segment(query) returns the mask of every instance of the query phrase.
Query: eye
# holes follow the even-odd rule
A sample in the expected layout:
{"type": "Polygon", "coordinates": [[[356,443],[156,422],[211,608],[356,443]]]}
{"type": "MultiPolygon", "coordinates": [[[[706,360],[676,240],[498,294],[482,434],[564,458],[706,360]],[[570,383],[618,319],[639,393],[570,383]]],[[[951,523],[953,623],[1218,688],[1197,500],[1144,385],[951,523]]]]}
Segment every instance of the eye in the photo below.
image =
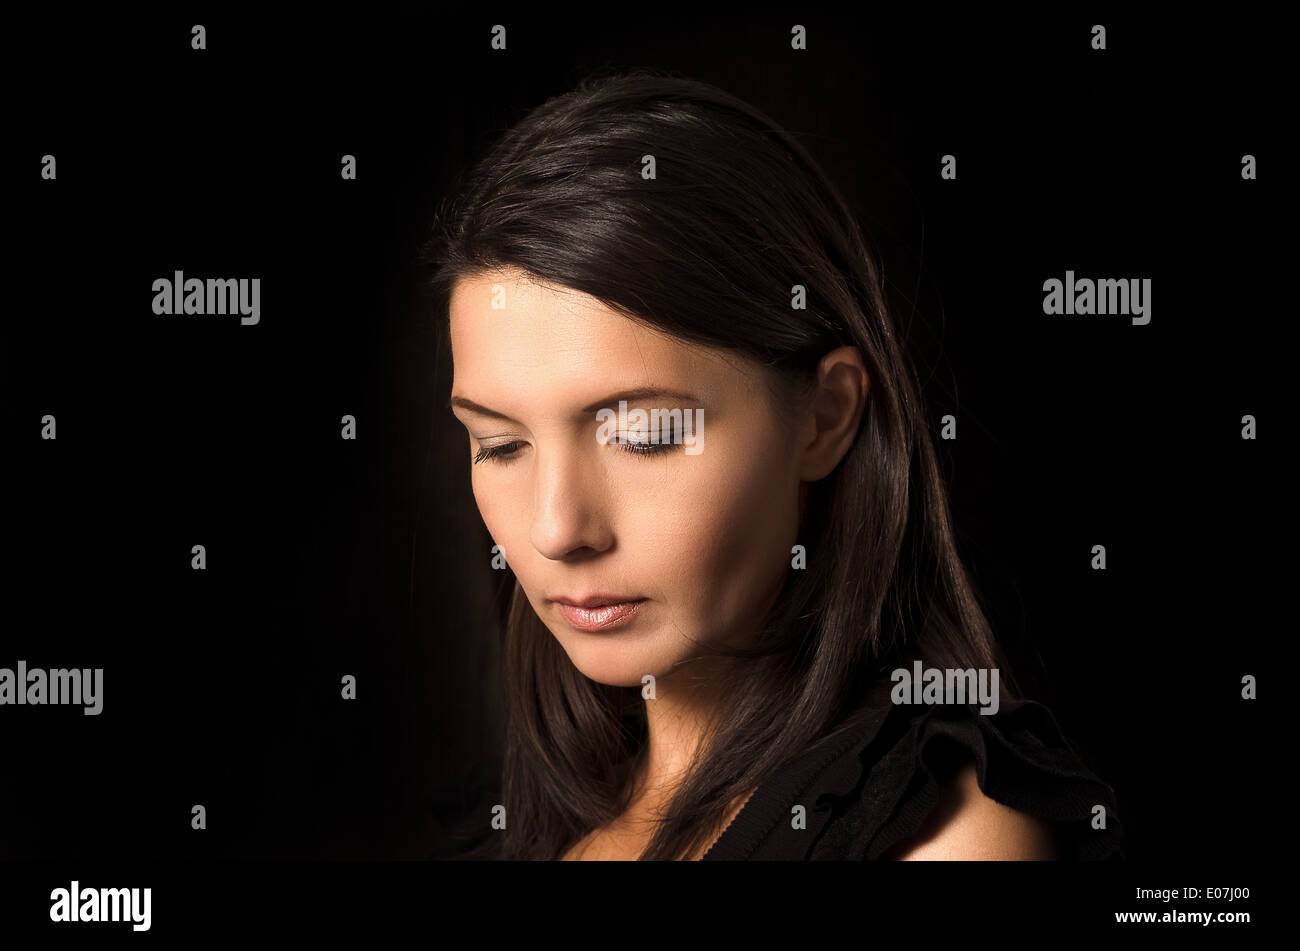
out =
{"type": "Polygon", "coordinates": [[[526,444],[520,441],[513,441],[499,446],[481,447],[475,455],[472,461],[476,464],[486,461],[491,461],[501,464],[508,462],[517,454],[518,448],[526,444]]]}
{"type": "Polygon", "coordinates": [[[626,452],[642,455],[651,455],[669,452],[673,447],[672,442],[661,442],[657,444],[651,442],[646,438],[635,437],[625,438],[616,434],[609,443],[621,445],[626,452]]]}
{"type": "Polygon", "coordinates": [[[680,443],[680,439],[675,432],[676,426],[670,421],[668,427],[660,433],[658,443],[652,442],[650,433],[639,431],[624,433],[615,433],[608,442],[623,446],[624,450],[633,454],[652,455],[669,452],[676,445],[680,443]]]}

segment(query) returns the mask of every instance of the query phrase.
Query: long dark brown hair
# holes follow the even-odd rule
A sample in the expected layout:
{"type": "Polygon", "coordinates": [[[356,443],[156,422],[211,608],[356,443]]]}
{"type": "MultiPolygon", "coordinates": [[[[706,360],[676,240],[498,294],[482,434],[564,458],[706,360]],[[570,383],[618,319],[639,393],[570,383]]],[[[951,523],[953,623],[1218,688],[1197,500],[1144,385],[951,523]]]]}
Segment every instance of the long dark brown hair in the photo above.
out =
{"type": "MultiPolygon", "coordinates": [[[[928,666],[999,669],[1003,698],[1015,697],[1013,679],[956,549],[945,490],[916,376],[893,319],[877,265],[844,200],[800,143],[761,112],[711,85],[656,70],[592,76],[566,94],[547,100],[506,132],[441,201],[425,254],[445,344],[449,297],[456,280],[498,268],[518,268],[539,282],[585,292],[622,314],[688,341],[730,351],[758,364],[776,389],[804,392],[822,355],[845,344],[859,348],[870,376],[868,401],[854,444],[830,476],[811,484],[797,542],[806,548],[808,570],[790,570],[775,606],[750,647],[717,651],[735,658],[697,760],[676,791],[641,859],[688,857],[712,839],[733,803],[794,757],[843,728],[890,669],[915,656],[928,666]],[[806,287],[806,309],[791,308],[792,286],[806,287]],[[656,176],[643,178],[643,156],[654,155],[656,176]]],[[[638,688],[607,687],[580,674],[515,582],[506,628],[505,671],[508,706],[501,789],[508,823],[470,857],[553,859],[628,808],[632,775],[646,744],[645,709],[638,688]]]]}

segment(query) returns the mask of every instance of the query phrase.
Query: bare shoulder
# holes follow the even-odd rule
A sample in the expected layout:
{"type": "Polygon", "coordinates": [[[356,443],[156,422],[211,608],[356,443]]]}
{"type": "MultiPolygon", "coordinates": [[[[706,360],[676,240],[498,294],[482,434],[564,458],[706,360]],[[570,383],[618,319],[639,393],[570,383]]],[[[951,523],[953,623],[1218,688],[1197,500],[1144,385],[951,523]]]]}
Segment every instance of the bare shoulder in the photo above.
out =
{"type": "Polygon", "coordinates": [[[975,765],[973,760],[957,771],[942,789],[938,805],[920,831],[913,837],[898,843],[886,857],[895,860],[1050,860],[1058,858],[1054,835],[1048,823],[1008,807],[986,796],[978,785],[975,765]]]}

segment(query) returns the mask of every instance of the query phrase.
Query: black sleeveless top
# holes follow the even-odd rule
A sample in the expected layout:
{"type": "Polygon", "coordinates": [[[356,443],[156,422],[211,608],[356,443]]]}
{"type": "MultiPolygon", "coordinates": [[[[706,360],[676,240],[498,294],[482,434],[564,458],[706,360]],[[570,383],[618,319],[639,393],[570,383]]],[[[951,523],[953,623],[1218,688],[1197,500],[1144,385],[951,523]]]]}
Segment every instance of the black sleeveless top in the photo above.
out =
{"type": "MultiPolygon", "coordinates": [[[[1122,860],[1122,829],[1113,790],[1088,769],[1066,741],[1049,709],[1035,701],[1002,700],[997,714],[983,715],[974,706],[885,704],[861,712],[830,739],[815,745],[760,785],[702,860],[879,860],[901,841],[917,834],[938,804],[941,787],[963,764],[974,760],[979,787],[992,800],[1050,823],[1061,860],[1122,860]],[[800,828],[792,820],[797,805],[805,807],[800,828]]],[[[438,799],[434,810],[451,839],[428,858],[450,859],[482,839],[490,788],[499,788],[493,766],[486,768],[471,791],[459,785],[438,799]],[[453,822],[453,815],[466,819],[471,811],[475,817],[469,824],[453,822]]]]}
{"type": "Polygon", "coordinates": [[[1048,822],[1056,835],[1061,860],[1121,859],[1121,828],[1113,789],[1092,774],[1066,741],[1049,709],[1036,702],[1003,700],[996,714],[982,715],[975,706],[886,704],[858,718],[855,725],[828,744],[820,744],[760,786],[703,858],[707,860],[879,860],[898,842],[916,835],[939,803],[940,788],[957,769],[973,759],[980,789],[992,800],[1048,822]],[[804,828],[793,828],[792,816],[795,805],[805,806],[804,828]]]}

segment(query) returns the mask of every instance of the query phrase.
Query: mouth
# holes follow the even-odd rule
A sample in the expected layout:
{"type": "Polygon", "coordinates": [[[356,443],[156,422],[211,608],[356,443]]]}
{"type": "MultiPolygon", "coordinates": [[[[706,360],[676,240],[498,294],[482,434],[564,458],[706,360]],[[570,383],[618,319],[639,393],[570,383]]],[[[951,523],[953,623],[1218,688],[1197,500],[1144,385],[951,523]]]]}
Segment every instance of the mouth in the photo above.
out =
{"type": "Polygon", "coordinates": [[[606,596],[589,596],[581,601],[563,597],[553,599],[560,613],[568,623],[577,629],[589,632],[604,631],[627,623],[636,615],[648,598],[632,598],[618,595],[606,596]]]}

